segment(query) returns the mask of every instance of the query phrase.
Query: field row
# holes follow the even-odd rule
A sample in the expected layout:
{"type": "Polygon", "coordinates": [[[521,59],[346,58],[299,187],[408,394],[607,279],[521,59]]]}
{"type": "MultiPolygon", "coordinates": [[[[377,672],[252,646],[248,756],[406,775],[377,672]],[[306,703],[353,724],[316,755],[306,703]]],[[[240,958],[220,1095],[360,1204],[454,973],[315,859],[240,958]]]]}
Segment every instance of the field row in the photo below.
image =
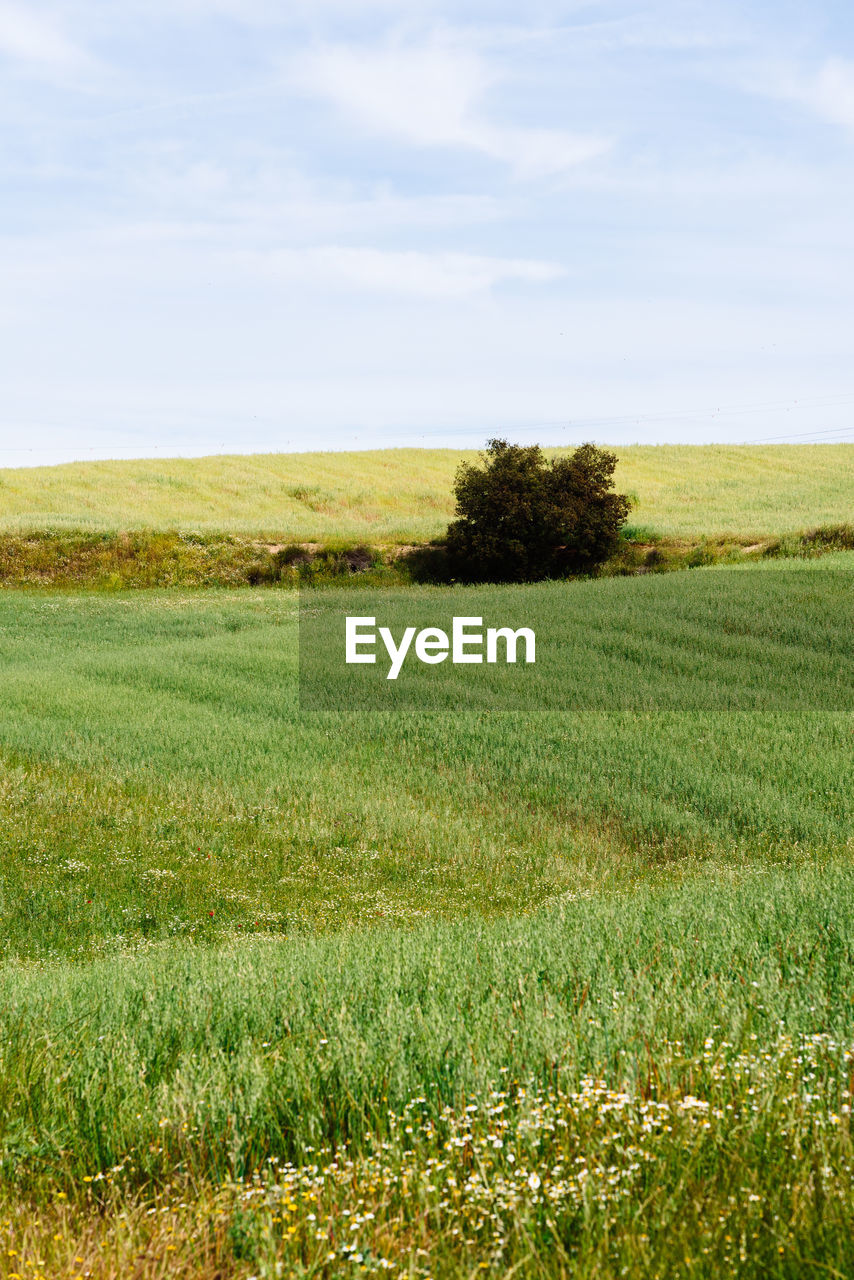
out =
{"type": "MultiPolygon", "coordinates": [[[[369,923],[520,911],[557,894],[628,883],[641,875],[679,876],[681,868],[850,852],[853,815],[851,574],[812,569],[792,574],[754,570],[458,592],[389,593],[376,602],[397,629],[426,608],[438,622],[450,608],[500,621],[505,615],[541,619],[541,667],[482,669],[482,684],[451,673],[404,672],[393,688],[404,704],[375,710],[389,683],[380,675],[361,704],[343,662],[334,670],[319,643],[312,673],[327,681],[327,709],[300,706],[297,598],[286,593],[3,596],[0,600],[0,749],[5,765],[0,791],[0,918],[6,955],[90,955],[178,936],[213,939],[254,932],[303,933],[369,923]]],[[[345,594],[323,597],[344,610],[345,594]]]]}

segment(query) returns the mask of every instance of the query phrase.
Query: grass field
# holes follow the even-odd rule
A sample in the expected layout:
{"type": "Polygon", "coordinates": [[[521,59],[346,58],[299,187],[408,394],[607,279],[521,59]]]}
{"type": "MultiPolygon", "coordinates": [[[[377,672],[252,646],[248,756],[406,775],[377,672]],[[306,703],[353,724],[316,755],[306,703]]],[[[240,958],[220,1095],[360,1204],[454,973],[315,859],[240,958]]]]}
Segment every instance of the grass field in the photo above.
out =
{"type": "Polygon", "coordinates": [[[517,920],[424,926],[316,940],[254,942],[199,953],[175,944],[130,959],[9,971],[4,984],[3,1171],[20,1189],[5,1226],[14,1275],[393,1275],[721,1276],[849,1275],[854,1261],[850,1106],[854,1045],[850,873],[801,865],[787,870],[769,866],[667,888],[640,884],[631,891],[560,903],[517,920]]]}
{"type": "MultiPolygon", "coordinates": [[[[320,678],[331,681],[327,710],[298,712],[296,596],[285,592],[120,595],[8,593],[0,598],[0,743],[6,759],[2,837],[7,854],[2,937],[9,952],[39,958],[199,930],[206,938],[235,930],[305,928],[522,909],[556,893],[623,880],[655,865],[678,868],[686,858],[747,859],[845,851],[854,816],[850,730],[854,663],[849,571],[709,571],[585,583],[417,592],[422,607],[506,616],[517,603],[540,630],[541,661],[518,672],[505,697],[495,690],[508,668],[480,668],[463,707],[462,669],[405,672],[391,690],[383,677],[349,713],[329,709],[349,695],[321,661],[320,678]],[[403,712],[373,710],[375,692],[406,699],[403,712]]],[[[406,590],[384,596],[398,615],[413,608],[406,590]]],[[[337,592],[320,596],[344,611],[349,597],[337,592]]],[[[367,608],[362,592],[350,604],[367,608]]]]}
{"type": "MultiPolygon", "coordinates": [[[[422,542],[443,533],[453,510],[452,480],[460,460],[476,456],[451,450],[400,449],[361,453],[317,453],[80,463],[44,468],[0,470],[0,532],[54,529],[96,530],[151,529],[246,534],[278,542],[339,539],[397,543],[422,542]]],[[[670,537],[738,535],[749,539],[780,535],[815,526],[854,522],[854,444],[784,446],[638,446],[618,449],[617,488],[637,499],[631,522],[670,537]]]]}
{"type": "MultiPolygon", "coordinates": [[[[6,592],[0,599],[0,913],[4,954],[0,1041],[0,1161],[6,1185],[0,1275],[91,1276],[522,1276],[847,1276],[854,1270],[850,1112],[854,1056],[851,852],[854,848],[854,555],[842,553],[786,571],[772,565],[518,588],[397,591],[375,597],[396,630],[410,610],[534,617],[546,665],[501,690],[494,670],[467,702],[447,672],[435,691],[419,671],[401,677],[399,708],[376,709],[377,689],[345,711],[299,699],[296,595],[288,591],[6,592]]],[[[314,593],[303,607],[347,609],[346,593],[314,593]]]]}

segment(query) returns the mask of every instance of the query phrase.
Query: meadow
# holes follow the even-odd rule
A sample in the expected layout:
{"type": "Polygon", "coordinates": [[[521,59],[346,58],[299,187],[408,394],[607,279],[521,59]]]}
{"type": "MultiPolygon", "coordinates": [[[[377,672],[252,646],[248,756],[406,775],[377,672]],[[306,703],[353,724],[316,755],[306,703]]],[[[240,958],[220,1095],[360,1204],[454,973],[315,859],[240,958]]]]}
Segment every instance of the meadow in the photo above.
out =
{"type": "MultiPolygon", "coordinates": [[[[343,540],[376,543],[422,543],[443,533],[453,512],[452,483],[458,464],[477,455],[457,450],[395,449],[356,453],[312,453],[75,463],[52,467],[0,469],[0,533],[39,531],[113,532],[135,529],[241,535],[273,542],[343,540]]],[[[739,536],[748,542],[817,526],[852,522],[854,444],[744,446],[635,446],[618,448],[617,488],[635,499],[632,523],[665,538],[739,536]]]]}
{"type": "MultiPolygon", "coordinates": [[[[316,644],[320,664],[304,674],[329,689],[319,705],[299,700],[297,596],[292,592],[6,593],[0,597],[0,749],[4,755],[2,944],[7,954],[49,958],[191,933],[211,938],[236,929],[289,930],[525,909],[554,894],[620,882],[658,865],[672,875],[684,861],[843,853],[851,837],[854,796],[850,734],[854,663],[849,570],[822,570],[820,560],[809,571],[723,570],[527,587],[387,592],[374,607],[412,613],[412,596],[436,618],[451,608],[505,618],[514,601],[540,628],[541,662],[532,668],[407,669],[390,689],[381,668],[361,699],[350,668],[335,670],[316,644]]],[[[309,592],[310,607],[366,608],[366,595],[309,592]]]]}
{"type": "Polygon", "coordinates": [[[558,664],[528,671],[491,671],[467,700],[453,674],[402,673],[397,706],[337,681],[320,639],[300,668],[299,627],[374,596],[288,590],[85,592],[7,590],[0,598],[0,904],[3,992],[0,1014],[0,1166],[4,1175],[2,1276],[507,1276],[846,1276],[854,1271],[850,1110],[854,1061],[851,853],[854,849],[852,553],[813,560],[527,587],[383,591],[375,599],[396,627],[411,612],[533,616],[558,664]]]}
{"type": "Polygon", "coordinates": [[[850,871],[801,862],[789,868],[766,866],[615,893],[571,895],[521,918],[340,933],[327,939],[254,940],[211,950],[172,945],[84,967],[54,964],[8,970],[4,981],[1,1167],[17,1192],[2,1221],[8,1275],[345,1276],[752,1276],[849,1275],[854,1264],[850,1114],[854,1047],[850,871]]]}

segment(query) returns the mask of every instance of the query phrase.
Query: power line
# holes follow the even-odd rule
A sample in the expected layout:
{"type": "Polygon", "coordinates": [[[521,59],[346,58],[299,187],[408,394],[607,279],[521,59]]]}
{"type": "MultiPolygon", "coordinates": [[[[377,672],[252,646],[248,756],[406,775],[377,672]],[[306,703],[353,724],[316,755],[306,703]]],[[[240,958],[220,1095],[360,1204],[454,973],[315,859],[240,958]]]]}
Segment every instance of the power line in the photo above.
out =
{"type": "MultiPolygon", "coordinates": [[[[763,413],[820,410],[854,405],[854,392],[805,399],[757,401],[735,405],[673,409],[656,412],[643,411],[633,413],[546,420],[535,423],[498,423],[474,426],[433,426],[402,431],[391,427],[369,430],[374,437],[394,437],[398,439],[423,439],[441,436],[464,437],[500,433],[527,433],[547,431],[582,433],[655,426],[662,423],[681,422],[685,425],[697,425],[715,420],[763,413]]],[[[728,443],[748,445],[791,441],[840,442],[854,441],[854,421],[850,427],[835,427],[780,434],[728,443]]],[[[140,447],[150,454],[168,452],[175,446],[156,444],[148,445],[141,441],[130,445],[92,445],[73,449],[79,455],[108,452],[112,455],[126,453],[139,457],[140,447]]],[[[59,442],[51,446],[1,446],[0,454],[37,455],[62,451],[63,445],[59,442]]],[[[223,441],[208,445],[191,442],[193,449],[233,452],[235,447],[223,441]]],[[[345,430],[334,434],[341,440],[359,438],[367,431],[364,427],[351,434],[345,430]]],[[[294,443],[292,435],[275,442],[278,449],[294,443]]],[[[270,451],[268,446],[259,451],[270,451]]]]}
{"type": "Polygon", "coordinates": [[[819,437],[825,438],[825,442],[832,442],[827,437],[844,437],[839,442],[847,442],[844,438],[849,435],[854,443],[854,426],[848,427],[835,428],[777,436],[759,438],[740,442],[741,444],[750,445],[790,441],[805,441],[819,437]]]}

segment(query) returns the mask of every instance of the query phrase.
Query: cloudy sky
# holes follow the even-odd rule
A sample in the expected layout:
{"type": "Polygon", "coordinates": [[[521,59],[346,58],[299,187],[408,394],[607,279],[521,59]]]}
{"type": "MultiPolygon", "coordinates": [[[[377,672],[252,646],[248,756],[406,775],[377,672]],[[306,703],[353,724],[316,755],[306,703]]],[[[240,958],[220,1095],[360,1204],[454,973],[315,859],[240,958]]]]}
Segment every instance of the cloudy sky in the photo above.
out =
{"type": "Polygon", "coordinates": [[[0,0],[0,466],[88,457],[482,442],[494,433],[543,443],[854,438],[854,13],[849,0],[526,0],[59,0],[0,0]]]}

